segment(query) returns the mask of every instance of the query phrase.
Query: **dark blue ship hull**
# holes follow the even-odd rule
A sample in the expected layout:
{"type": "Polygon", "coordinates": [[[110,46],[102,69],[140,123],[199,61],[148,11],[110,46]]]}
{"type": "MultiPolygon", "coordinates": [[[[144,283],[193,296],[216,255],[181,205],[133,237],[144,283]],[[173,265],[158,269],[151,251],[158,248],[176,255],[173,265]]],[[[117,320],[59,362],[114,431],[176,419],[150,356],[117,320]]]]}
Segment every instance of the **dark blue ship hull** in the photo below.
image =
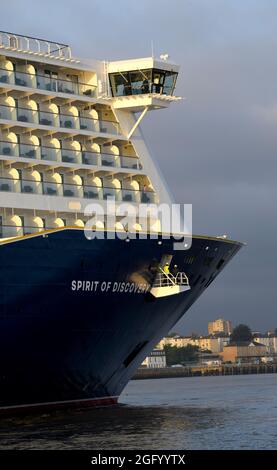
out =
{"type": "Polygon", "coordinates": [[[59,406],[114,403],[117,398],[144,358],[189,308],[240,248],[240,243],[205,237],[194,237],[191,249],[184,251],[173,251],[173,239],[161,241],[148,239],[131,241],[98,239],[90,241],[85,238],[82,230],[66,229],[3,244],[0,248],[0,405],[1,411],[41,406],[59,406]],[[152,268],[165,254],[173,256],[172,263],[188,275],[191,287],[190,291],[162,298],[154,298],[143,286],[151,281],[152,268]]]}

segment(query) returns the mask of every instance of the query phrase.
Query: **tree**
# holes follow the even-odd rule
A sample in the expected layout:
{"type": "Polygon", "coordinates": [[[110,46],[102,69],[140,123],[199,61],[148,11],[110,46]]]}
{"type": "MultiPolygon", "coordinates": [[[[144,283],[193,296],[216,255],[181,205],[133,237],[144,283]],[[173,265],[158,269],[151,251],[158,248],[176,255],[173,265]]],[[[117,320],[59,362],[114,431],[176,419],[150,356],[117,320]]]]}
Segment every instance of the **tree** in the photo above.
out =
{"type": "Polygon", "coordinates": [[[181,347],[179,348],[175,346],[165,345],[164,348],[166,356],[166,361],[168,366],[170,366],[174,364],[180,364],[188,362],[195,361],[197,358],[199,348],[190,344],[185,347],[181,347]]]}
{"type": "Polygon", "coordinates": [[[253,337],[251,329],[247,325],[243,324],[239,324],[239,325],[235,327],[232,333],[230,338],[231,342],[250,341],[251,341],[253,337]]]}

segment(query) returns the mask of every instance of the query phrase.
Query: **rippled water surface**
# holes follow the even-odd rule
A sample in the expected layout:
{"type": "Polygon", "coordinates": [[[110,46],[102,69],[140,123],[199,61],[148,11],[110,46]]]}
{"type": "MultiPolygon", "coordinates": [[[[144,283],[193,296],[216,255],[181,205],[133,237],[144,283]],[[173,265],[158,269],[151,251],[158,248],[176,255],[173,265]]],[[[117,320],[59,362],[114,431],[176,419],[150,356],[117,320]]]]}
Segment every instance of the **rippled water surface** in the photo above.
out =
{"type": "Polygon", "coordinates": [[[179,378],[131,381],[120,398],[120,406],[107,408],[78,411],[58,412],[22,418],[2,418],[0,425],[0,449],[277,449],[277,373],[266,375],[247,375],[243,376],[179,378]]]}

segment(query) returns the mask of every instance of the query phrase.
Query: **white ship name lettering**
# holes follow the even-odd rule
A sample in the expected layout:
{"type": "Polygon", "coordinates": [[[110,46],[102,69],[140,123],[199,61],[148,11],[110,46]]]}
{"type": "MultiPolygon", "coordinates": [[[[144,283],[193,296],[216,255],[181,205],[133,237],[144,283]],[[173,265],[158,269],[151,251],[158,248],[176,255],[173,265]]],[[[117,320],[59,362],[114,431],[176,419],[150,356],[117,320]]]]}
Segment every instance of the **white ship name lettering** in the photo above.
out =
{"type": "Polygon", "coordinates": [[[147,293],[150,287],[147,283],[122,282],[118,282],[104,281],[101,282],[96,280],[72,280],[71,285],[71,290],[77,292],[96,292],[98,291],[103,292],[122,293],[126,293],[143,294],[147,293]]]}

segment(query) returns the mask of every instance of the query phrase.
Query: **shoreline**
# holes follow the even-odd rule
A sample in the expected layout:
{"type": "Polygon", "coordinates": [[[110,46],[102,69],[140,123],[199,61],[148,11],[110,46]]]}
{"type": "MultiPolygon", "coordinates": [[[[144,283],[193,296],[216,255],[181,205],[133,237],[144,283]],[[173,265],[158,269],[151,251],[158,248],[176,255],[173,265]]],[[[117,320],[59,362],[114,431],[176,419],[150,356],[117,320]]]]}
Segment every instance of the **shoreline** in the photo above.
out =
{"type": "Polygon", "coordinates": [[[172,368],[173,367],[159,368],[141,368],[137,370],[131,380],[155,379],[162,378],[190,377],[205,376],[215,376],[238,375],[261,374],[277,373],[277,363],[272,364],[254,364],[234,365],[230,364],[222,366],[188,366],[172,368]]]}

